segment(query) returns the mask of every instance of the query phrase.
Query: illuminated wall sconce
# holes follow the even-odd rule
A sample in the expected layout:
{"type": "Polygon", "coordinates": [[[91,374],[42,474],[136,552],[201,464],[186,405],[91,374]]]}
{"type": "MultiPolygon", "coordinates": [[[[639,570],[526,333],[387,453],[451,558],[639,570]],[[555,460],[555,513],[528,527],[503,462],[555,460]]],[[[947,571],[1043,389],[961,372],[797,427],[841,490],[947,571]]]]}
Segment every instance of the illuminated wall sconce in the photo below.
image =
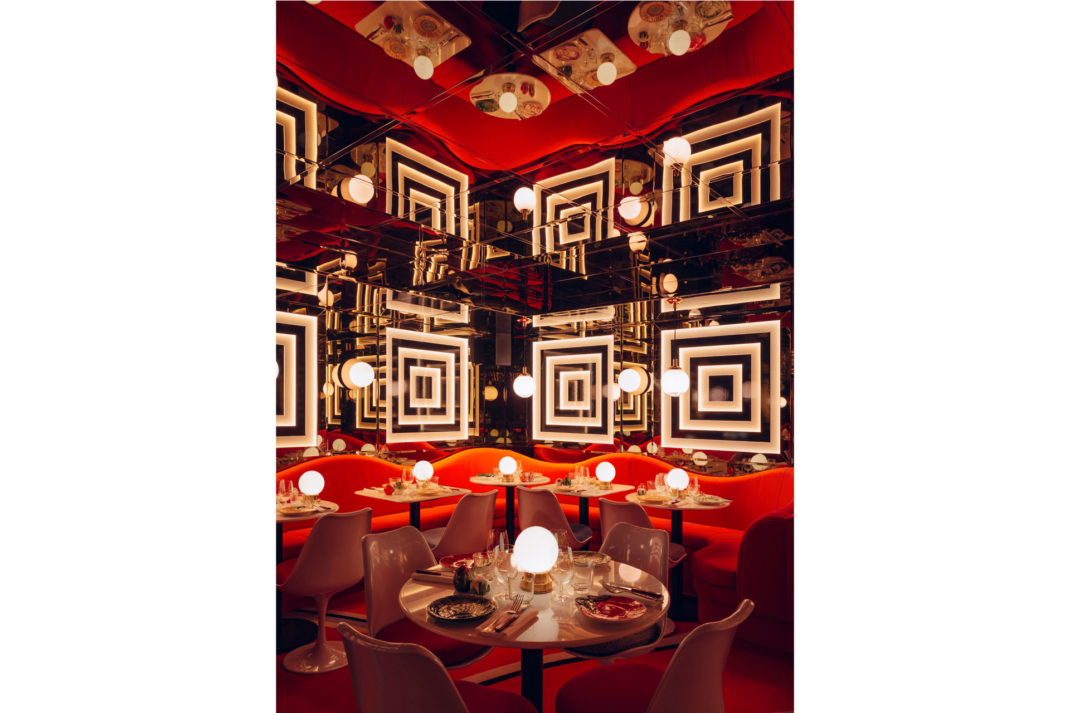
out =
{"type": "Polygon", "coordinates": [[[596,468],[596,476],[602,489],[611,489],[613,480],[615,476],[615,467],[611,462],[603,461],[596,468]]]}
{"type": "Polygon", "coordinates": [[[413,474],[416,480],[422,484],[431,479],[433,475],[434,469],[433,465],[427,460],[420,460],[413,465],[413,474]]]}
{"type": "Polygon", "coordinates": [[[552,590],[552,581],[548,574],[558,557],[558,545],[555,536],[548,530],[539,526],[533,526],[525,529],[518,535],[514,545],[513,563],[521,574],[520,589],[537,594],[545,593],[552,590]]]}
{"type": "Polygon", "coordinates": [[[526,370],[514,380],[513,385],[514,394],[522,398],[529,398],[535,393],[535,382],[533,377],[527,374],[526,370]]]}
{"type": "Polygon", "coordinates": [[[690,385],[690,379],[687,373],[682,370],[674,361],[672,367],[667,371],[663,373],[661,383],[662,388],[670,397],[679,397],[687,391],[690,385]]]}

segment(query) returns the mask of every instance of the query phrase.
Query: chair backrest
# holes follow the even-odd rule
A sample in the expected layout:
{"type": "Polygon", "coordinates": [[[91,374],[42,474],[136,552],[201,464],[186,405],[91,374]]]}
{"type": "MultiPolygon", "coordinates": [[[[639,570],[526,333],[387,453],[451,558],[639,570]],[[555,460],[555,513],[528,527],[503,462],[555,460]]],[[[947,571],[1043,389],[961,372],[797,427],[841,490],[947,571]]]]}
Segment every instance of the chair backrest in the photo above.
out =
{"type": "Polygon", "coordinates": [[[401,588],[416,569],[433,567],[437,562],[425,540],[418,530],[410,525],[385,532],[370,534],[363,538],[363,552],[366,565],[365,596],[368,627],[370,635],[374,636],[384,627],[404,617],[398,598],[401,588]]]}
{"type": "Polygon", "coordinates": [[[470,553],[485,550],[492,530],[497,490],[493,490],[483,493],[473,493],[463,496],[452,513],[441,538],[433,553],[436,558],[452,554],[470,553]]]}
{"type": "Polygon", "coordinates": [[[560,503],[554,493],[549,490],[535,490],[518,486],[517,490],[518,506],[518,526],[520,531],[532,526],[541,526],[552,532],[563,530],[569,541],[569,545],[575,549],[583,545],[574,536],[560,503]]]}
{"type": "Polygon", "coordinates": [[[360,582],[365,573],[364,558],[361,542],[362,538],[370,531],[372,511],[369,507],[355,512],[327,514],[315,522],[290,575],[281,586],[286,592],[300,596],[314,596],[339,592],[360,582]]]}
{"type": "Polygon", "coordinates": [[[612,559],[640,569],[658,578],[661,583],[667,585],[669,565],[669,535],[664,530],[637,526],[627,522],[623,522],[615,525],[604,538],[600,551],[609,555],[612,559]]]}
{"type": "Polygon", "coordinates": [[[603,536],[612,530],[614,525],[621,522],[626,522],[640,527],[653,528],[652,522],[644,509],[638,503],[614,501],[606,498],[599,498],[598,506],[601,528],[603,536]]]}
{"type": "Polygon", "coordinates": [[[722,682],[723,672],[735,633],[739,625],[749,616],[754,607],[752,600],[744,599],[733,613],[721,621],[706,623],[695,628],[684,638],[671,659],[648,707],[647,713],[724,713],[722,682]]]}
{"type": "Polygon", "coordinates": [[[351,680],[358,707],[361,713],[400,713],[406,711],[434,711],[444,713],[468,713],[465,705],[441,661],[425,648],[417,644],[383,642],[363,634],[344,621],[337,626],[345,648],[351,680]]]}

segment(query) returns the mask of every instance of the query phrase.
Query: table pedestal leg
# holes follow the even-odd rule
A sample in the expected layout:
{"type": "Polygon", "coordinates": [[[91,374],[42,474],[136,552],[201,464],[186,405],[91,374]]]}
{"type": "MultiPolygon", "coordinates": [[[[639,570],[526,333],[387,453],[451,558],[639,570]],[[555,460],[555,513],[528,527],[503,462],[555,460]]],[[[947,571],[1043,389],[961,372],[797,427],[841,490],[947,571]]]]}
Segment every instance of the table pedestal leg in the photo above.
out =
{"type": "Polygon", "coordinates": [[[514,487],[505,487],[506,497],[506,509],[505,514],[507,531],[509,542],[512,543],[515,541],[515,518],[514,487]]]}
{"type": "Polygon", "coordinates": [[[543,690],[543,651],[539,649],[521,649],[521,695],[535,706],[536,710],[541,712],[543,708],[542,704],[543,690]]]}
{"type": "Polygon", "coordinates": [[[585,525],[589,525],[589,500],[586,498],[579,498],[579,523],[585,525]]]}
{"type": "MultiPolygon", "coordinates": [[[[670,603],[669,618],[676,620],[682,620],[684,616],[684,610],[682,598],[683,584],[683,567],[682,563],[671,569],[670,594],[670,603]]],[[[671,530],[670,539],[672,543],[683,544],[683,513],[679,510],[671,510],[671,530]]]]}
{"type": "Polygon", "coordinates": [[[420,529],[421,525],[420,520],[420,502],[413,502],[409,504],[410,524],[417,529],[420,529]]]}

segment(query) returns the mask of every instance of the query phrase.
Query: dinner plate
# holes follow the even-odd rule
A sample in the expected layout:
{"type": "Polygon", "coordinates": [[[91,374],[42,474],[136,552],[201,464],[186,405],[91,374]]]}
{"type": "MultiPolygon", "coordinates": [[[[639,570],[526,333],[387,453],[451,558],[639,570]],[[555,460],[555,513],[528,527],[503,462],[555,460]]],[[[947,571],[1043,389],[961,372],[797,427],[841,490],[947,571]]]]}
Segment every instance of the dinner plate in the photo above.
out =
{"type": "Polygon", "coordinates": [[[726,501],[725,499],[718,496],[706,494],[700,494],[693,496],[693,500],[699,504],[706,505],[715,505],[726,501]]]}
{"type": "Polygon", "coordinates": [[[672,498],[668,495],[657,493],[649,493],[642,495],[636,495],[637,499],[641,502],[648,503],[664,503],[669,501],[672,498]]]}
{"type": "Polygon", "coordinates": [[[285,506],[278,508],[278,512],[283,515],[297,515],[314,513],[318,510],[315,506],[307,505],[300,505],[296,506],[285,506]]]}
{"type": "Polygon", "coordinates": [[[442,557],[439,561],[440,565],[454,569],[459,568],[462,564],[469,568],[471,568],[474,562],[472,554],[453,554],[442,557]]]}
{"type": "Polygon", "coordinates": [[[573,551],[572,555],[574,563],[588,563],[592,566],[596,566],[608,563],[610,559],[609,555],[605,553],[588,551],[573,551]]]}
{"type": "Polygon", "coordinates": [[[465,594],[458,594],[444,597],[431,602],[427,608],[428,615],[438,620],[454,622],[463,621],[474,621],[485,617],[496,610],[496,606],[492,601],[480,596],[465,594]]]}
{"type": "Polygon", "coordinates": [[[577,485],[563,486],[559,485],[554,487],[555,492],[564,493],[568,494],[571,493],[577,493],[585,491],[587,488],[584,486],[575,486],[577,485]]]}
{"type": "Polygon", "coordinates": [[[577,597],[575,601],[580,612],[589,618],[601,621],[618,623],[632,621],[643,616],[647,610],[645,605],[629,597],[617,596],[603,597],[577,597]]]}

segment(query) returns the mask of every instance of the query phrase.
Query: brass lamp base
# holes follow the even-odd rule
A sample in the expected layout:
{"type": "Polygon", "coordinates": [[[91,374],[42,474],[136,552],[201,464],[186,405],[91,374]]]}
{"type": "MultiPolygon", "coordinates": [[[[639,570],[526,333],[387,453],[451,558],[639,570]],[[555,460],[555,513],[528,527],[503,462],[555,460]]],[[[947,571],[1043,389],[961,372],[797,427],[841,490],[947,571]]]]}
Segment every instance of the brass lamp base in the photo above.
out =
{"type": "Polygon", "coordinates": [[[612,490],[612,481],[598,481],[598,488],[605,490],[612,490]]]}
{"type": "Polygon", "coordinates": [[[548,572],[535,574],[527,572],[522,572],[520,584],[520,589],[526,591],[530,591],[534,594],[540,594],[552,591],[553,583],[548,572]]]}

